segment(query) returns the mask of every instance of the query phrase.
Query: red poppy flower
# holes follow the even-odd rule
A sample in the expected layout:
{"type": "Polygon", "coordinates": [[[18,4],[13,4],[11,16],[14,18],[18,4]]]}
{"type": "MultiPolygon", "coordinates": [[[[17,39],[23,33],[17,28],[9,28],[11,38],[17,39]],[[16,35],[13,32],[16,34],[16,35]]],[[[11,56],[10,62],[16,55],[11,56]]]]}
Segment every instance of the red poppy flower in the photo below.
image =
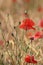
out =
{"type": "Polygon", "coordinates": [[[42,12],[43,10],[43,9],[40,5],[40,7],[38,7],[38,12],[42,12]]]}
{"type": "Polygon", "coordinates": [[[37,63],[37,62],[34,58],[34,56],[32,56],[32,63],[37,63]]]}
{"type": "Polygon", "coordinates": [[[33,60],[32,63],[35,64],[38,62],[35,60],[33,60]]]}
{"type": "Polygon", "coordinates": [[[27,55],[25,58],[25,62],[30,63],[34,63],[34,64],[38,62],[34,59],[34,56],[27,55]]]}
{"type": "Polygon", "coordinates": [[[43,19],[41,21],[40,19],[38,26],[39,24],[39,27],[43,28],[43,19]]]}
{"type": "Polygon", "coordinates": [[[32,29],[35,30],[35,28],[33,27],[35,24],[31,19],[27,18],[25,19],[24,19],[22,23],[19,27],[26,30],[32,29]]]}
{"type": "Polygon", "coordinates": [[[31,61],[30,60],[31,56],[29,55],[28,54],[25,58],[25,62],[30,63],[31,61]]]}
{"type": "Polygon", "coordinates": [[[39,31],[35,33],[34,38],[35,39],[42,38],[42,32],[39,31]]]}

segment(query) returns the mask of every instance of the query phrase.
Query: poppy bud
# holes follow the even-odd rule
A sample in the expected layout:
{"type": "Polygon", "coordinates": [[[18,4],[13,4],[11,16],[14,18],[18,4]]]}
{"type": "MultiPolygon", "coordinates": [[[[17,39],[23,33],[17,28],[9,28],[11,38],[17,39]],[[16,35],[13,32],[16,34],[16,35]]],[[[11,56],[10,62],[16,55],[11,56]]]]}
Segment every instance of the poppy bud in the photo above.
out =
{"type": "Polygon", "coordinates": [[[25,9],[25,15],[27,15],[27,11],[25,9]]]}
{"type": "Polygon", "coordinates": [[[1,58],[3,58],[3,54],[2,53],[1,58]]]}
{"type": "Polygon", "coordinates": [[[9,41],[6,42],[9,43],[9,41]]]}
{"type": "Polygon", "coordinates": [[[25,58],[25,62],[30,63],[36,64],[37,62],[38,61],[34,59],[34,56],[27,55],[25,58]]]}
{"type": "Polygon", "coordinates": [[[14,38],[14,34],[12,33],[11,34],[14,38]]]}
{"type": "Polygon", "coordinates": [[[34,37],[31,37],[30,40],[34,40],[34,37]]]}
{"type": "Polygon", "coordinates": [[[22,22],[19,22],[19,26],[21,23],[22,22]]]}
{"type": "Polygon", "coordinates": [[[1,26],[1,21],[0,24],[1,26]]]}
{"type": "Polygon", "coordinates": [[[14,25],[14,30],[16,28],[14,25]]]}

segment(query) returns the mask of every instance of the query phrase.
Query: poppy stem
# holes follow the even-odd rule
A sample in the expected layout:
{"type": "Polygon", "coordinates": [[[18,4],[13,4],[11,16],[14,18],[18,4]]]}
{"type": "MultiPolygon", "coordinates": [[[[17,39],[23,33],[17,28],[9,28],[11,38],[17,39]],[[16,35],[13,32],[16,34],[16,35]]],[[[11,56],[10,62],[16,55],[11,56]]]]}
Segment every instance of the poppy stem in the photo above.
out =
{"type": "MultiPolygon", "coordinates": [[[[32,39],[31,41],[31,48],[32,46],[32,39]]],[[[32,52],[32,48],[31,51],[32,52]]],[[[32,55],[32,53],[30,54],[32,55]]]]}
{"type": "MultiPolygon", "coordinates": [[[[31,41],[31,48],[32,46],[32,39],[31,41]]],[[[31,57],[32,55],[32,48],[31,50],[31,57]]],[[[31,64],[30,63],[30,65],[31,65],[31,64]]]]}

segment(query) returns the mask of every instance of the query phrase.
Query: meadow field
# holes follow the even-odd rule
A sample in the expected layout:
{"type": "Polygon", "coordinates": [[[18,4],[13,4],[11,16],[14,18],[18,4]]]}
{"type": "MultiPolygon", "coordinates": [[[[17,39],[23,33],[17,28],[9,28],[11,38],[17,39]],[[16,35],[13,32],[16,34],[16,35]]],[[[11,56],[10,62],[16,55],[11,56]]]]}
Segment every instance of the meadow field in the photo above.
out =
{"type": "Polygon", "coordinates": [[[0,0],[0,65],[43,65],[43,0],[0,0]]]}

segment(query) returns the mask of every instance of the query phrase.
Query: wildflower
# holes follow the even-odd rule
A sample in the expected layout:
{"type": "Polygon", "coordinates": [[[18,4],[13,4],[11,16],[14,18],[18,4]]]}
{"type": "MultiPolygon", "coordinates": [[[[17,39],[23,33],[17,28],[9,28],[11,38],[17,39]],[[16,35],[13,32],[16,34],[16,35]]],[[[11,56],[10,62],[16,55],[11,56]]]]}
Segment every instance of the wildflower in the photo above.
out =
{"type": "Polygon", "coordinates": [[[25,58],[25,62],[30,63],[31,62],[30,59],[30,55],[27,55],[25,58]]]}
{"type": "Polygon", "coordinates": [[[39,26],[39,27],[43,28],[43,19],[41,20],[40,20],[38,24],[39,26]]]}
{"type": "Polygon", "coordinates": [[[34,59],[34,56],[32,56],[32,61],[30,62],[34,64],[37,63],[37,60],[34,59]]]}
{"type": "Polygon", "coordinates": [[[19,27],[22,29],[27,30],[31,29],[35,30],[36,29],[32,26],[35,26],[35,24],[31,19],[27,18],[25,19],[24,19],[22,23],[19,27]]]}
{"type": "Polygon", "coordinates": [[[43,38],[42,37],[42,32],[39,31],[35,33],[34,38],[35,39],[43,38]]]}
{"type": "Polygon", "coordinates": [[[25,62],[29,63],[33,63],[34,64],[38,62],[34,59],[34,56],[27,55],[25,58],[25,62]]]}

